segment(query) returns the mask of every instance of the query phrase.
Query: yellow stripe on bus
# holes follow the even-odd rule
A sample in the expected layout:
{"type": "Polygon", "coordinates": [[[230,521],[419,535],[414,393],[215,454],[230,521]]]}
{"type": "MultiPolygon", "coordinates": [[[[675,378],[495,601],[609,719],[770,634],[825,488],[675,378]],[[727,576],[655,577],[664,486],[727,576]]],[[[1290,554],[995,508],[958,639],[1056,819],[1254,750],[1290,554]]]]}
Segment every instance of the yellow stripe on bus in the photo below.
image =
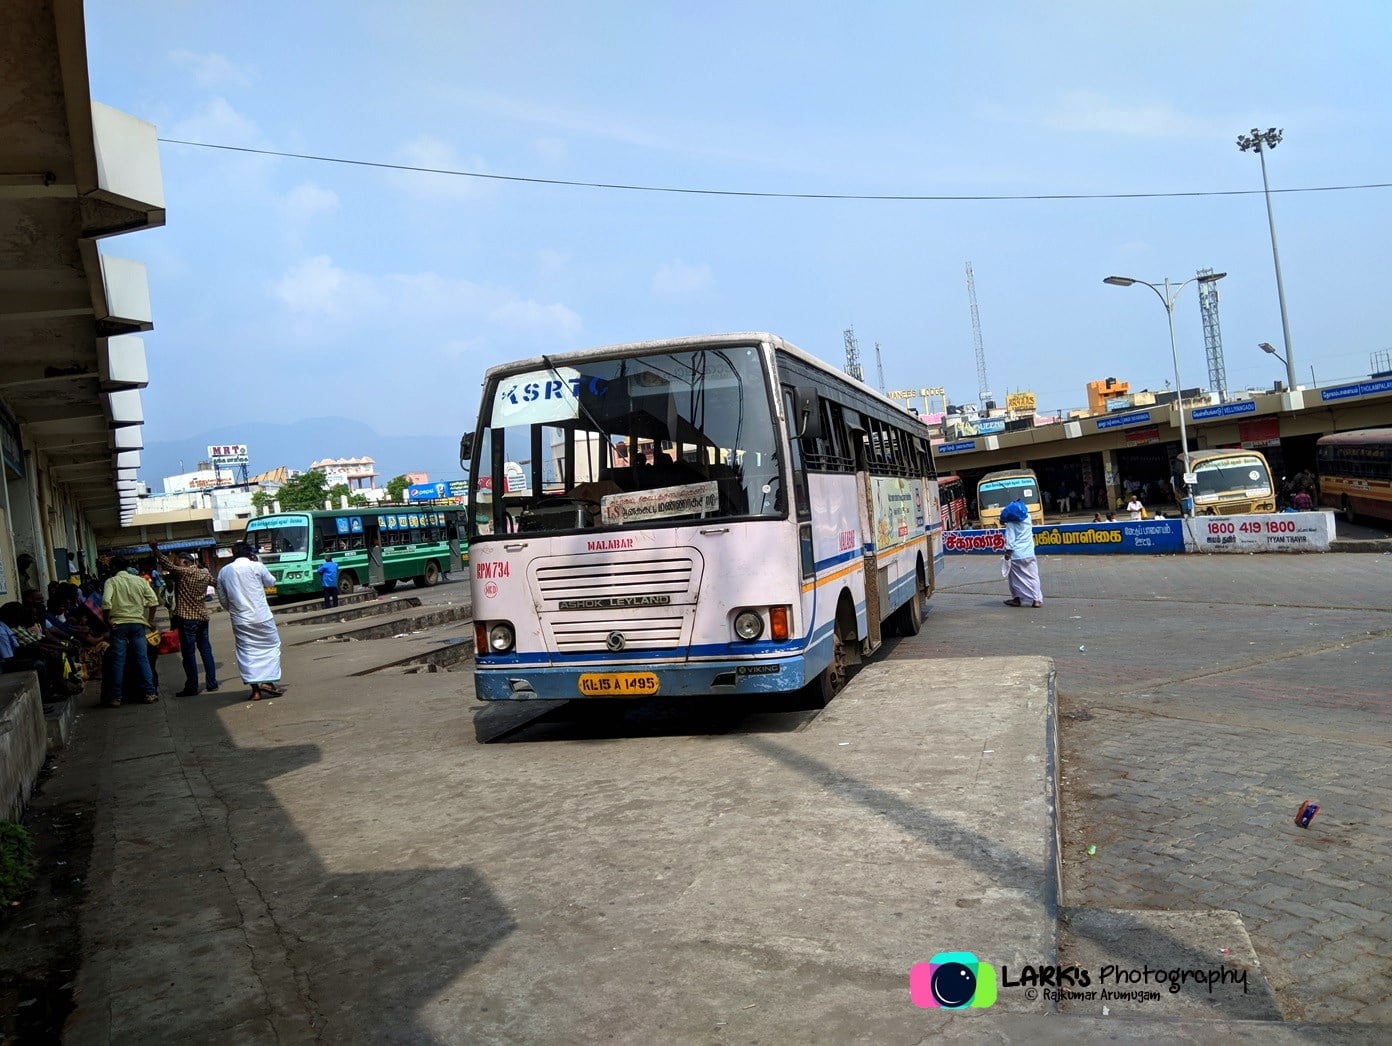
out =
{"type": "MultiPolygon", "coordinates": [[[[847,567],[842,568],[808,583],[802,585],[801,592],[806,593],[816,588],[840,579],[863,569],[863,559],[847,567]]],[[[885,549],[881,554],[911,547],[921,542],[926,542],[929,538],[925,535],[885,549]]]]}

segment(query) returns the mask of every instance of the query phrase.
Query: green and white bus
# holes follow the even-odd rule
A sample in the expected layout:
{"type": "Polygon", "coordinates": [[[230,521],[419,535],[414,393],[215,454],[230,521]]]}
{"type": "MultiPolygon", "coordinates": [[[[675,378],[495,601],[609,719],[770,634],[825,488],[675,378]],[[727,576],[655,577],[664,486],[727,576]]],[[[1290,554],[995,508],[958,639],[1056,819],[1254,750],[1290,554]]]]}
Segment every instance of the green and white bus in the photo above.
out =
{"type": "Polygon", "coordinates": [[[323,590],[317,569],[330,554],[339,566],[339,589],[347,593],[360,584],[374,586],[380,593],[392,592],[399,580],[412,579],[418,587],[435,586],[443,575],[462,570],[467,560],[466,514],[464,508],[417,506],[373,506],[328,511],[286,512],[249,519],[245,537],[277,582],[273,594],[281,596],[312,596],[323,590]]]}

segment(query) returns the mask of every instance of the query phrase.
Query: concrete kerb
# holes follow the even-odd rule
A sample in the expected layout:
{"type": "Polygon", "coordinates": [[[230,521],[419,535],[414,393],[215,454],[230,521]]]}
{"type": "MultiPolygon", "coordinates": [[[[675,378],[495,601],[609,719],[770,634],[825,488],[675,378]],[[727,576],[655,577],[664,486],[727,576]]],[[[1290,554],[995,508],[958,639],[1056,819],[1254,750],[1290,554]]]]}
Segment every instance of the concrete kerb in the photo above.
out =
{"type": "MultiPolygon", "coordinates": [[[[277,616],[292,616],[324,609],[321,597],[296,602],[279,604],[272,607],[273,614],[277,616]]],[[[376,600],[378,597],[376,591],[369,588],[360,588],[351,592],[339,594],[340,605],[353,605],[376,600]]]]}
{"type": "Polygon", "coordinates": [[[421,606],[421,599],[416,596],[408,596],[369,600],[352,606],[325,609],[321,608],[315,611],[298,613],[278,624],[297,627],[321,625],[359,618],[390,615],[398,611],[421,606]]]}

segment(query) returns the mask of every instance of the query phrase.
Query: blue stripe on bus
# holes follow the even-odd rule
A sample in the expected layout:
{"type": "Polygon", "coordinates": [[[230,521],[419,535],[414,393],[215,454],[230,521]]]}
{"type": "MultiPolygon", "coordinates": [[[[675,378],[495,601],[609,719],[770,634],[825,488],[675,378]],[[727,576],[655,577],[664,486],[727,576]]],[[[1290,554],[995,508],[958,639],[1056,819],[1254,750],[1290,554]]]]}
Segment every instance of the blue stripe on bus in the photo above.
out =
{"type": "Polygon", "coordinates": [[[862,555],[857,549],[851,549],[816,562],[815,568],[818,573],[828,569],[853,560],[862,555]]]}

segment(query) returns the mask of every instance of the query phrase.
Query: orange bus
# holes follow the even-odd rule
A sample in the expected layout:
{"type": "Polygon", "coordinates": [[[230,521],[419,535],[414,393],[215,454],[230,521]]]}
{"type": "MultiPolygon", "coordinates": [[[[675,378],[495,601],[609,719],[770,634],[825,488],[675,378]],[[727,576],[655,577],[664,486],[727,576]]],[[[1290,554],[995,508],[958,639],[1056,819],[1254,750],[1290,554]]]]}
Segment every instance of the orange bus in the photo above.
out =
{"type": "Polygon", "coordinates": [[[1392,428],[1348,431],[1319,438],[1316,445],[1316,470],[1320,504],[1340,511],[1346,520],[1351,521],[1357,514],[1392,521],[1392,428]]]}

